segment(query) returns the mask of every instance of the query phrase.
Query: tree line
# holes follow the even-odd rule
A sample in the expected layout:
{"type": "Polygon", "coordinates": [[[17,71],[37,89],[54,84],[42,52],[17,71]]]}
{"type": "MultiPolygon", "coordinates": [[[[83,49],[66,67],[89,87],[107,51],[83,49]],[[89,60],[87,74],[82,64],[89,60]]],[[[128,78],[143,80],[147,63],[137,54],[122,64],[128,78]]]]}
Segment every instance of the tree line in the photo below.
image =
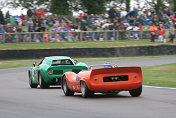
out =
{"type": "Polygon", "coordinates": [[[176,11],[176,0],[153,0],[149,1],[145,0],[11,0],[8,4],[15,8],[20,7],[30,9],[28,8],[35,9],[36,9],[42,6],[46,11],[56,14],[61,15],[71,15],[72,13],[72,11],[77,11],[81,10],[88,14],[101,14],[105,13],[107,8],[113,6],[117,8],[121,8],[123,7],[127,10],[125,11],[130,11],[131,1],[135,2],[136,4],[137,9],[141,10],[148,7],[154,7],[157,12],[160,7],[164,8],[168,7],[174,11],[176,11]],[[140,2],[143,2],[141,1],[145,1],[145,6],[141,8],[140,7],[140,2]]]}

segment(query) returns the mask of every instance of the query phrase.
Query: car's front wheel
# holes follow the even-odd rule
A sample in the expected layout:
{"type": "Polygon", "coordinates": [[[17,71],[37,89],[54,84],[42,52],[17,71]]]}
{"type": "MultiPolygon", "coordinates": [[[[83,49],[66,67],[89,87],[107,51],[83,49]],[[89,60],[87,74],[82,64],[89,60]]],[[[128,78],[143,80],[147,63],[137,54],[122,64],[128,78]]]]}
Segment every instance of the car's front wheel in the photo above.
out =
{"type": "Polygon", "coordinates": [[[85,82],[83,80],[81,83],[81,92],[83,97],[86,98],[94,95],[94,92],[90,91],[85,82]]]}
{"type": "Polygon", "coordinates": [[[46,83],[43,79],[42,75],[39,73],[38,77],[39,75],[39,82],[40,88],[45,89],[45,88],[49,88],[49,84],[46,83]]]}
{"type": "Polygon", "coordinates": [[[129,92],[132,97],[137,97],[141,95],[142,91],[142,84],[139,88],[131,90],[129,92]]]}
{"type": "Polygon", "coordinates": [[[67,84],[66,77],[67,76],[64,76],[62,82],[62,88],[65,95],[66,96],[70,96],[74,95],[74,92],[69,89],[67,84]]]}
{"type": "Polygon", "coordinates": [[[28,72],[29,80],[29,84],[31,88],[37,88],[38,85],[37,84],[33,84],[32,82],[32,78],[30,72],[28,72]]]}

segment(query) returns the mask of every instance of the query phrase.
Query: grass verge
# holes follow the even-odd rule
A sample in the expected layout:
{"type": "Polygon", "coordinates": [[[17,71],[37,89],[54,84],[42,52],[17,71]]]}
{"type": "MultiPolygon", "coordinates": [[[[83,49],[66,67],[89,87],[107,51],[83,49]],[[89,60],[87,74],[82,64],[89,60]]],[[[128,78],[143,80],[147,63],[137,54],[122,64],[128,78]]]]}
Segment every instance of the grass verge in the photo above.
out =
{"type": "MultiPolygon", "coordinates": [[[[42,59],[22,59],[18,60],[0,60],[0,69],[16,68],[19,67],[27,67],[32,66],[33,62],[39,63],[42,59]]],[[[148,58],[152,58],[167,57],[171,57],[176,56],[176,55],[167,55],[163,56],[147,56],[131,57],[114,57],[98,58],[72,58],[78,61],[79,62],[91,62],[102,61],[106,61],[104,62],[114,60],[131,59],[137,59],[148,58]]]]}
{"type": "MultiPolygon", "coordinates": [[[[69,42],[47,43],[12,43],[0,44],[0,50],[17,50],[34,49],[49,49],[66,48],[104,48],[117,47],[134,46],[139,46],[156,45],[163,45],[161,44],[160,44],[156,41],[157,42],[153,43],[148,40],[123,40],[121,41],[117,40],[119,41],[107,41],[99,42],[101,41],[93,42],[69,42]]],[[[176,42],[172,44],[171,43],[167,43],[167,44],[172,45],[176,45],[176,42]]]]}
{"type": "Polygon", "coordinates": [[[160,86],[171,87],[176,87],[176,63],[172,63],[174,64],[168,64],[155,66],[143,67],[142,66],[143,76],[143,84],[146,85],[160,86]]]}

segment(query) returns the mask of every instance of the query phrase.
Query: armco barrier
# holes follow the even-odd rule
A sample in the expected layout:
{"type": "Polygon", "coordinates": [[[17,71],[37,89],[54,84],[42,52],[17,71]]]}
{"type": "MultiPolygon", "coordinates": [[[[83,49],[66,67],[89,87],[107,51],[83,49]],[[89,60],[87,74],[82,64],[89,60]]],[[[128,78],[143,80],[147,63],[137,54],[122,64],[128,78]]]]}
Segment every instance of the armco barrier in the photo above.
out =
{"type": "Polygon", "coordinates": [[[25,59],[42,58],[48,56],[61,56],[80,57],[118,57],[137,56],[147,56],[166,55],[171,55],[176,54],[176,45],[159,45],[157,46],[145,46],[129,47],[125,47],[107,48],[77,48],[59,49],[40,49],[22,50],[0,50],[0,59],[25,59]]]}

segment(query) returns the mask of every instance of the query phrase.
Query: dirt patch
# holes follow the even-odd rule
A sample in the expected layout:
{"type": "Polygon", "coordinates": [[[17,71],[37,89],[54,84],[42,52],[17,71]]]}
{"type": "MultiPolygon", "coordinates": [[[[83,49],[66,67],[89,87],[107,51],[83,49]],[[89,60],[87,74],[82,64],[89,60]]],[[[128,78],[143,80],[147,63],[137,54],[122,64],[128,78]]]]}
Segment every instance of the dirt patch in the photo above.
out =
{"type": "Polygon", "coordinates": [[[2,63],[3,62],[0,62],[0,66],[2,63]]]}

